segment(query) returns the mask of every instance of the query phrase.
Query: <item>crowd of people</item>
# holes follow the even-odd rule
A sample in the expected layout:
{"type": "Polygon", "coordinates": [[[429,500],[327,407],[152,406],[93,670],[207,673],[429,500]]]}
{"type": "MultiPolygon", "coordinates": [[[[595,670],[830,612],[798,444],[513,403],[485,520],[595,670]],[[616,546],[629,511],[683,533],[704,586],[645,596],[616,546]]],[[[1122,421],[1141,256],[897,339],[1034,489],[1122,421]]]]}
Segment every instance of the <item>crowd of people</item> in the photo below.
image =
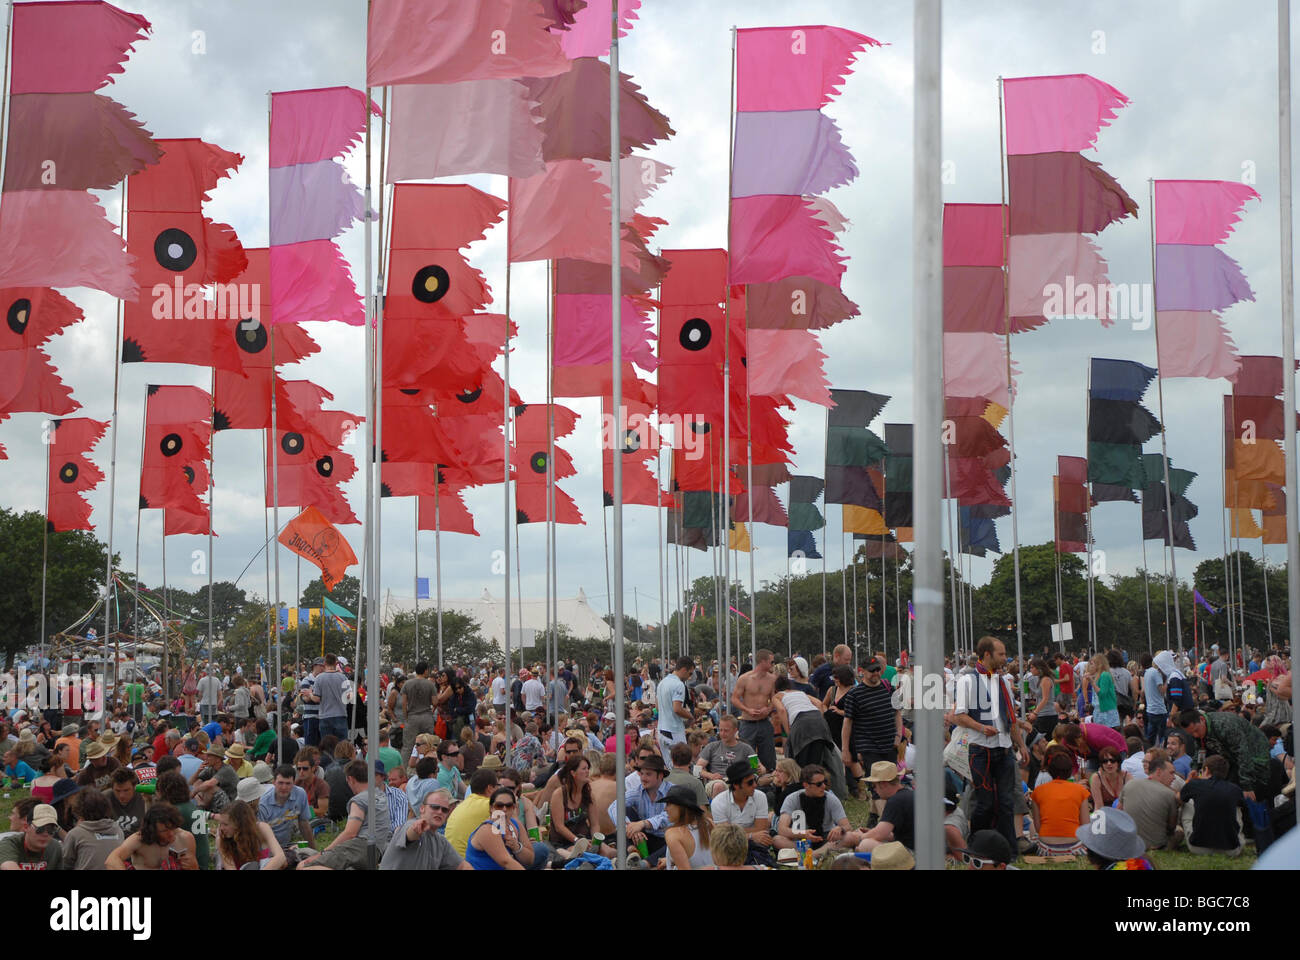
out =
{"type": "Polygon", "coordinates": [[[625,822],[628,867],[650,869],[912,869],[918,822],[941,818],[949,861],[975,869],[1006,869],[1077,856],[1105,869],[1153,869],[1152,851],[1261,856],[1261,863],[1298,864],[1288,651],[1230,653],[1214,646],[1195,662],[1167,650],[1131,659],[1120,650],[1009,661],[1003,641],[985,636],[970,656],[945,663],[943,810],[917,812],[913,784],[917,762],[911,731],[920,693],[906,656],[856,658],[848,646],[780,662],[768,649],[724,670],[687,658],[637,660],[621,680],[605,665],[530,665],[515,673],[498,664],[385,666],[373,697],[332,653],[272,680],[212,664],[184,671],[166,697],[158,674],[118,684],[99,716],[70,704],[18,705],[0,723],[6,793],[14,799],[8,832],[0,835],[0,869],[476,869],[611,869],[619,820],[625,822]],[[616,751],[620,736],[627,752],[623,810],[619,810],[616,751]],[[363,713],[379,711],[379,742],[368,744],[363,713]],[[614,712],[619,682],[624,683],[625,715],[614,712]]]}

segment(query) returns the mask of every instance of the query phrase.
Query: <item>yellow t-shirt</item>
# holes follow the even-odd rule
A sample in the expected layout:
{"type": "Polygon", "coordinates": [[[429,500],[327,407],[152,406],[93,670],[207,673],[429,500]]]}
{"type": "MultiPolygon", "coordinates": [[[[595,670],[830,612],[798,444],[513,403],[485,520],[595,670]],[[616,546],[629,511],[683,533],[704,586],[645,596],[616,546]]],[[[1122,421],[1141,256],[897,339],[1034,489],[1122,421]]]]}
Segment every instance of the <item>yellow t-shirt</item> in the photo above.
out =
{"type": "Polygon", "coordinates": [[[470,837],[474,830],[490,817],[490,803],[488,797],[475,794],[471,794],[453,810],[448,819],[444,831],[445,836],[460,856],[464,857],[470,837]]]}
{"type": "Polygon", "coordinates": [[[244,760],[240,766],[235,769],[237,776],[241,779],[253,776],[253,765],[246,760],[244,760]]]}

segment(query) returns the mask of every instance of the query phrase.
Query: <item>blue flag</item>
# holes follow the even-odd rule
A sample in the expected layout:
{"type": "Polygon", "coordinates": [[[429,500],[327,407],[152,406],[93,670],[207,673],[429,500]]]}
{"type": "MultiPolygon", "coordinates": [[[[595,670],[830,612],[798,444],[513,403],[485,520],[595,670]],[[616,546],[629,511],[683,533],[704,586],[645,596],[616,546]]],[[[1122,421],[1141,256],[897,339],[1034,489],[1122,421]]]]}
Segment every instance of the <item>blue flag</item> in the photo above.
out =
{"type": "Polygon", "coordinates": [[[1115,400],[1135,402],[1140,401],[1151,381],[1156,376],[1156,370],[1134,361],[1092,358],[1091,364],[1090,395],[1093,399],[1115,400]]]}
{"type": "Polygon", "coordinates": [[[1217,614],[1218,610],[1209,603],[1198,591],[1194,590],[1194,601],[1202,605],[1206,610],[1212,614],[1217,614]]]}
{"type": "Polygon", "coordinates": [[[430,599],[429,588],[429,579],[421,577],[416,580],[417,591],[416,589],[416,599],[430,599]]]}
{"type": "Polygon", "coordinates": [[[801,556],[808,559],[822,559],[821,555],[817,550],[817,544],[814,536],[811,531],[792,529],[788,529],[787,533],[788,557],[801,556]]]}

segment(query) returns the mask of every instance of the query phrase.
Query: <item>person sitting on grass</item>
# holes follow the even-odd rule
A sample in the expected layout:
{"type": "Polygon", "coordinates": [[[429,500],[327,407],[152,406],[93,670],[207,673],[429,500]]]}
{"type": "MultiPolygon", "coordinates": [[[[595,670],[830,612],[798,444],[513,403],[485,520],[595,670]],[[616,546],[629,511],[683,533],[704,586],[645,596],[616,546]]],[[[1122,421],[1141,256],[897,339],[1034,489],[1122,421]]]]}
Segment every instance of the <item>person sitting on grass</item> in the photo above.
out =
{"type": "Polygon", "coordinates": [[[814,856],[819,858],[825,854],[842,848],[854,849],[863,838],[863,832],[853,830],[842,803],[829,789],[829,776],[824,768],[817,764],[809,764],[802,767],[800,779],[803,789],[789,795],[781,808],[775,845],[781,849],[795,848],[798,839],[807,839],[814,847],[814,856]]]}
{"type": "Polygon", "coordinates": [[[128,836],[124,842],[107,857],[104,868],[112,870],[198,870],[194,835],[181,827],[184,819],[179,811],[169,803],[157,802],[148,809],[138,831],[128,836]]]}
{"type": "Polygon", "coordinates": [[[1216,754],[1207,757],[1201,778],[1194,778],[1185,783],[1179,794],[1184,804],[1181,815],[1181,821],[1189,852],[1199,855],[1220,854],[1230,857],[1239,857],[1244,847],[1244,836],[1242,830],[1242,812],[1245,802],[1242,789],[1228,779],[1229,765],[1226,759],[1216,754]]]}
{"type": "Polygon", "coordinates": [[[1146,848],[1145,842],[1139,834],[1135,823],[1128,813],[1118,809],[1104,808],[1097,813],[1097,820],[1081,825],[1076,831],[1076,839],[1086,848],[1089,864],[1100,870],[1154,870],[1154,864],[1143,855],[1146,848]]]}
{"type": "Polygon", "coordinates": [[[759,868],[745,863],[749,849],[749,838],[744,828],[736,824],[725,823],[717,825],[710,833],[710,851],[713,861],[713,869],[722,870],[754,870],[759,868]]]}
{"type": "MultiPolygon", "coordinates": [[[[1082,850],[1075,836],[1079,826],[1089,823],[1089,792],[1086,787],[1069,779],[1073,769],[1072,758],[1065,751],[1050,751],[1046,769],[1054,779],[1038,787],[1031,794],[1033,821],[1038,837],[1038,851],[1040,855],[1074,855],[1082,850]]],[[[1118,763],[1111,750],[1111,763],[1118,763]]]]}

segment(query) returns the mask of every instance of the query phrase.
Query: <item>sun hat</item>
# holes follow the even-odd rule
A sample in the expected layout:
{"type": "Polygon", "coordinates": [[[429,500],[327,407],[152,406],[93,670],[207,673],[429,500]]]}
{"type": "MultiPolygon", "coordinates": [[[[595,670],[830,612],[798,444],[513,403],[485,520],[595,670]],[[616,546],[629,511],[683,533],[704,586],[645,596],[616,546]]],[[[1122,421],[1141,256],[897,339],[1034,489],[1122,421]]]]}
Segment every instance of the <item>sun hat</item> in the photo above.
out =
{"type": "Polygon", "coordinates": [[[872,851],[871,864],[871,870],[912,870],[915,866],[915,861],[913,856],[901,842],[894,841],[877,845],[872,851]]]}
{"type": "Polygon", "coordinates": [[[802,677],[807,678],[809,675],[809,669],[807,661],[803,656],[795,656],[793,661],[802,677]]]}
{"type": "Polygon", "coordinates": [[[77,784],[73,779],[62,779],[54,784],[52,791],[52,803],[56,804],[77,793],[82,789],[82,785],[77,784]]]}
{"type": "Polygon", "coordinates": [[[273,779],[273,772],[270,766],[264,761],[259,761],[253,765],[252,777],[262,784],[270,783],[273,779]]]}
{"type": "Polygon", "coordinates": [[[19,742],[30,742],[34,741],[34,734],[30,728],[24,728],[19,734],[19,742]]]}
{"type": "Polygon", "coordinates": [[[486,755],[480,766],[481,769],[496,770],[502,769],[504,765],[500,757],[493,753],[486,755]]]}
{"type": "Polygon", "coordinates": [[[263,784],[258,781],[256,777],[244,777],[238,782],[237,791],[237,799],[249,803],[260,803],[263,791],[263,784]]]}
{"type": "Polygon", "coordinates": [[[64,737],[69,737],[76,736],[79,730],[79,725],[76,723],[68,723],[62,728],[61,735],[64,737]]]}
{"type": "Polygon", "coordinates": [[[888,761],[877,761],[872,764],[870,776],[864,778],[867,782],[876,783],[885,783],[898,780],[900,775],[896,764],[888,761]]]}
{"type": "Polygon", "coordinates": [[[92,742],[87,746],[85,755],[87,760],[92,760],[104,757],[108,754],[108,748],[101,742],[97,740],[92,742]]]}
{"type": "Polygon", "coordinates": [[[1108,860],[1119,861],[1141,856],[1146,850],[1146,843],[1138,833],[1135,822],[1129,813],[1115,808],[1101,808],[1088,823],[1078,828],[1075,835],[1088,849],[1108,860]]]}
{"type": "Polygon", "coordinates": [[[232,745],[225,750],[225,757],[228,758],[243,759],[246,749],[243,744],[237,743],[232,745]]]}
{"type": "Polygon", "coordinates": [[[225,750],[218,744],[214,742],[205,750],[205,754],[221,758],[225,758],[225,750]]]}
{"type": "Polygon", "coordinates": [[[117,735],[111,732],[105,732],[98,738],[98,742],[104,745],[106,748],[111,749],[116,746],[120,739],[117,735]]]}

